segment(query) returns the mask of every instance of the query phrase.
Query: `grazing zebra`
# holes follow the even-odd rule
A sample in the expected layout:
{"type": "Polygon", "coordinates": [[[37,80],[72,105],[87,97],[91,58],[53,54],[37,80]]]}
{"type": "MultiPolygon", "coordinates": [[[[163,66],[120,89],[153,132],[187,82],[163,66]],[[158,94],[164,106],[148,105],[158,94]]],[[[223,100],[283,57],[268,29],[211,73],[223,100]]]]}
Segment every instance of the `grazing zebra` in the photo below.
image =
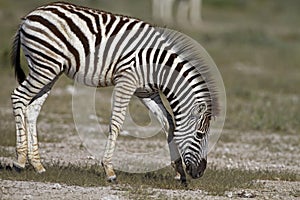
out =
{"type": "Polygon", "coordinates": [[[109,134],[102,163],[109,181],[114,181],[116,177],[111,160],[114,152],[116,140],[125,117],[125,113],[131,97],[134,95],[140,98],[147,108],[154,113],[163,126],[168,137],[168,141],[171,157],[178,175],[182,181],[186,180],[183,164],[184,162],[186,171],[193,178],[199,178],[203,173],[206,167],[208,134],[211,120],[217,113],[217,94],[213,78],[210,74],[210,66],[205,64],[205,60],[191,39],[177,32],[156,27],[137,19],[66,3],[59,2],[39,7],[24,17],[14,38],[12,53],[12,62],[19,85],[12,93],[11,97],[16,124],[17,145],[16,145],[17,159],[14,163],[15,167],[24,168],[27,159],[37,172],[44,172],[45,170],[40,160],[36,127],[36,121],[42,105],[49,94],[52,86],[62,73],[78,82],[89,86],[96,87],[114,86],[113,97],[113,103],[109,128],[109,134]],[[30,73],[26,76],[20,65],[20,50],[21,46],[27,61],[30,73]],[[161,99],[160,92],[166,96],[173,113],[168,112],[161,99]]]}

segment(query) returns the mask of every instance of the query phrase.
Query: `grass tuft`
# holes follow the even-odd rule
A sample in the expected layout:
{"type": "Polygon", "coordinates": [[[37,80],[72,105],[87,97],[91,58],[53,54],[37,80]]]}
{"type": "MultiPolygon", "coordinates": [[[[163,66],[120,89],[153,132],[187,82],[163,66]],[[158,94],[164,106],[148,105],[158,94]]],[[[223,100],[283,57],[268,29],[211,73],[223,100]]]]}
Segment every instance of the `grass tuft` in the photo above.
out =
{"type": "MultiPolygon", "coordinates": [[[[255,188],[255,180],[271,180],[296,181],[300,181],[300,177],[292,172],[255,171],[251,171],[238,169],[219,169],[213,168],[207,169],[203,177],[197,180],[189,179],[187,187],[173,179],[174,175],[173,167],[167,167],[157,171],[145,173],[129,173],[117,171],[118,179],[118,187],[122,190],[128,191],[134,194],[140,193],[140,191],[149,188],[184,190],[198,190],[205,191],[209,194],[214,195],[224,195],[225,192],[238,188],[255,188]]],[[[56,163],[46,166],[47,171],[42,174],[37,174],[32,167],[28,167],[26,170],[22,170],[19,173],[7,167],[0,163],[0,179],[27,181],[47,182],[81,186],[86,187],[107,186],[111,185],[105,181],[105,174],[101,166],[97,165],[87,166],[77,166],[70,164],[66,165],[61,163],[56,163]]]]}

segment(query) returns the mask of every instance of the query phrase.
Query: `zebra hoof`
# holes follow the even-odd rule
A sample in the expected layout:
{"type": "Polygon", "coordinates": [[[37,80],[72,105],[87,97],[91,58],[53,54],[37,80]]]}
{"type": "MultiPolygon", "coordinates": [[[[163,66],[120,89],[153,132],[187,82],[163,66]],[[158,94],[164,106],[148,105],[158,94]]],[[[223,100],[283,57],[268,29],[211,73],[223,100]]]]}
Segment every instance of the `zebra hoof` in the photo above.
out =
{"type": "Polygon", "coordinates": [[[41,163],[37,164],[33,164],[31,163],[37,173],[41,174],[45,172],[46,171],[42,164],[41,163]]]}
{"type": "Polygon", "coordinates": [[[13,164],[13,166],[18,168],[23,169],[25,168],[25,163],[23,164],[18,163],[20,162],[14,161],[13,164]]]}
{"type": "Polygon", "coordinates": [[[13,166],[12,167],[15,171],[19,173],[25,168],[25,164],[23,165],[24,164],[20,164],[17,162],[13,162],[13,166]]]}
{"type": "Polygon", "coordinates": [[[188,186],[187,181],[186,179],[181,179],[180,182],[182,186],[187,187],[188,186]]]}
{"type": "Polygon", "coordinates": [[[40,174],[45,173],[43,172],[47,172],[46,171],[44,167],[41,168],[37,170],[36,168],[36,172],[40,174]]]}
{"type": "Polygon", "coordinates": [[[181,180],[181,175],[177,172],[175,177],[173,178],[178,181],[181,180]]]}
{"type": "Polygon", "coordinates": [[[113,183],[117,183],[117,180],[116,175],[113,169],[113,166],[110,164],[104,164],[104,162],[101,162],[102,165],[104,169],[107,179],[108,182],[113,183]]]}

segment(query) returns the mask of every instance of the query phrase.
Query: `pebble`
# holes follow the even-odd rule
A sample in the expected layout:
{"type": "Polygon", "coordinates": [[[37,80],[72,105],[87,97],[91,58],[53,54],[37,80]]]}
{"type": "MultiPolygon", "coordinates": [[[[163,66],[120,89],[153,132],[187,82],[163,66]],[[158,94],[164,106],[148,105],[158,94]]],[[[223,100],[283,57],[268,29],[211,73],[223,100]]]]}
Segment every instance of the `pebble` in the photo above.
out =
{"type": "Polygon", "coordinates": [[[22,199],[24,200],[28,200],[32,199],[32,195],[24,195],[22,199]]]}
{"type": "Polygon", "coordinates": [[[95,160],[95,157],[93,156],[87,156],[87,159],[91,160],[95,160]]]}
{"type": "Polygon", "coordinates": [[[233,196],[233,192],[229,191],[231,192],[227,192],[225,195],[230,198],[234,197],[233,196]]]}
{"type": "Polygon", "coordinates": [[[52,188],[52,189],[56,189],[59,190],[63,187],[58,183],[55,183],[52,188]]]}
{"type": "Polygon", "coordinates": [[[242,190],[244,191],[242,191],[237,194],[239,196],[237,197],[244,198],[254,198],[257,196],[255,194],[247,191],[242,190]]]}

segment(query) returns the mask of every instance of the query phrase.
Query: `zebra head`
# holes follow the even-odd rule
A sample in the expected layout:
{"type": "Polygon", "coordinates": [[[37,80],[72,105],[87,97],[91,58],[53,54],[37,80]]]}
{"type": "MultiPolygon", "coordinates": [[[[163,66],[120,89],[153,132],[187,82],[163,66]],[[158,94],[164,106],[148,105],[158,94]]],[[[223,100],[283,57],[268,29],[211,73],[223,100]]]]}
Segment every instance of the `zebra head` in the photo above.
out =
{"type": "Polygon", "coordinates": [[[208,106],[206,102],[201,102],[193,105],[190,113],[188,125],[189,127],[188,139],[185,141],[186,145],[182,154],[183,159],[186,166],[186,172],[193,178],[200,178],[203,174],[206,168],[207,163],[208,135],[209,131],[211,114],[208,110],[208,106]]]}

